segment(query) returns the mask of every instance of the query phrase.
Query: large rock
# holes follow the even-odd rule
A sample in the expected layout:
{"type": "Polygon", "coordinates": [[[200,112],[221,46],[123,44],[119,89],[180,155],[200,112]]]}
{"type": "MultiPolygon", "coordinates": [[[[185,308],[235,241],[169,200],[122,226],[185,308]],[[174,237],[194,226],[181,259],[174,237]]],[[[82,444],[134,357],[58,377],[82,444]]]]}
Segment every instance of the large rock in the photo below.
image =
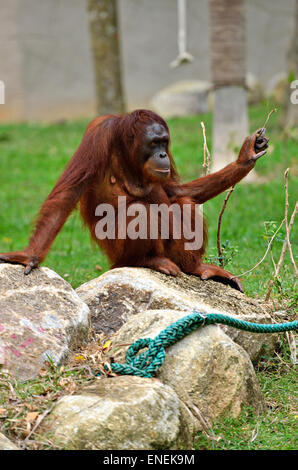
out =
{"type": "MultiPolygon", "coordinates": [[[[221,313],[239,317],[248,321],[263,323],[271,323],[271,316],[264,305],[256,300],[249,298],[235,289],[213,281],[202,281],[197,277],[183,274],[176,278],[162,274],[158,272],[143,268],[120,268],[111,270],[79,287],[76,291],[83,301],[87,303],[91,312],[92,325],[97,332],[103,332],[107,335],[111,335],[133,316],[147,310],[164,309],[170,309],[190,312],[194,310],[203,311],[209,313],[221,313]]],[[[277,339],[277,335],[251,333],[224,326],[223,330],[237,343],[244,347],[252,359],[256,359],[265,346],[268,351],[273,350],[277,339]]]]}
{"type": "MultiPolygon", "coordinates": [[[[190,444],[194,430],[185,420],[186,409],[173,390],[156,379],[147,379],[129,376],[111,378],[104,378],[80,391],[78,395],[68,395],[59,400],[46,424],[47,435],[57,447],[69,449],[118,450],[136,450],[177,448],[180,443],[190,444]]],[[[189,416],[187,422],[191,422],[189,416]]]]}
{"type": "Polygon", "coordinates": [[[20,450],[13,442],[8,439],[5,435],[0,432],[0,451],[9,450],[20,450]]]}
{"type": "MultiPolygon", "coordinates": [[[[193,332],[170,347],[166,349],[166,359],[156,376],[164,383],[171,386],[185,404],[192,402],[200,411],[205,418],[212,420],[227,414],[236,417],[240,414],[243,404],[252,407],[259,412],[264,411],[264,402],[252,364],[248,355],[242,347],[236,344],[217,326],[207,326],[193,332]]],[[[119,346],[124,344],[131,343],[140,338],[154,338],[169,325],[188,313],[171,310],[148,310],[132,318],[119,330],[114,339],[111,354],[116,362],[124,362],[124,348],[119,346]]]]}
{"type": "Polygon", "coordinates": [[[166,118],[198,114],[207,112],[209,109],[208,99],[211,88],[211,84],[208,82],[196,80],[183,80],[170,85],[157,93],[153,98],[151,102],[152,108],[159,114],[166,118]]]}
{"type": "Polygon", "coordinates": [[[0,363],[6,372],[8,371],[21,380],[31,379],[38,375],[44,361],[50,359],[56,364],[61,363],[67,356],[70,348],[82,343],[87,338],[89,330],[89,308],[80,298],[68,283],[61,278],[58,274],[45,267],[35,270],[28,276],[24,276],[24,267],[10,264],[0,264],[0,363]]]}

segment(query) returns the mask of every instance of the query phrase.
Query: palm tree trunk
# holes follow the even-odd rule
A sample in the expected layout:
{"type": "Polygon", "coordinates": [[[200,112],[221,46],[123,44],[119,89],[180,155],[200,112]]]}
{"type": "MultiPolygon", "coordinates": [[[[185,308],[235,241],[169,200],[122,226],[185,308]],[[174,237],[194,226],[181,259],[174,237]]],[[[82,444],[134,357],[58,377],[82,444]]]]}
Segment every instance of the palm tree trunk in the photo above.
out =
{"type": "Polygon", "coordinates": [[[122,84],[121,64],[118,34],[117,5],[117,0],[88,0],[89,24],[94,63],[98,114],[118,113],[122,113],[125,107],[124,102],[122,84]]]}
{"type": "Polygon", "coordinates": [[[245,48],[245,23],[244,0],[209,0],[211,24],[211,61],[212,79],[214,87],[213,146],[213,170],[216,171],[234,160],[240,146],[248,133],[248,123],[247,100],[245,84],[246,79],[245,48]]]}

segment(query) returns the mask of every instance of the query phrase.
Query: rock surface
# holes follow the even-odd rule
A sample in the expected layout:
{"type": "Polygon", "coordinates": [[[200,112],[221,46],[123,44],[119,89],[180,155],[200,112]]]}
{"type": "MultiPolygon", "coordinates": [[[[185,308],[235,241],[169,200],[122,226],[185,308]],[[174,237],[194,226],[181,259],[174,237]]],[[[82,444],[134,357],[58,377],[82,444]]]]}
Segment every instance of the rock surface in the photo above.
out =
{"type": "MultiPolygon", "coordinates": [[[[147,310],[164,309],[171,309],[189,313],[194,310],[203,311],[207,313],[221,313],[235,316],[248,321],[262,323],[271,323],[271,316],[262,303],[248,297],[236,290],[213,281],[202,281],[197,277],[183,274],[176,278],[143,268],[120,268],[111,270],[79,287],[76,291],[81,298],[90,307],[93,328],[98,332],[103,332],[107,335],[111,335],[133,316],[147,310]]],[[[222,328],[235,342],[244,347],[252,360],[256,359],[265,346],[268,351],[273,350],[277,339],[277,335],[265,334],[255,334],[224,326],[222,328]]]]}
{"type": "Polygon", "coordinates": [[[89,308],[80,298],[68,283],[53,271],[44,267],[33,271],[29,276],[24,276],[24,266],[5,264],[0,264],[0,362],[4,370],[11,373],[20,380],[25,380],[33,378],[38,374],[43,362],[49,358],[56,364],[61,363],[67,356],[70,348],[82,343],[87,338],[89,330],[89,308]]]}
{"type": "Polygon", "coordinates": [[[79,394],[65,396],[59,400],[46,424],[47,434],[57,447],[66,449],[121,450],[141,450],[178,448],[180,442],[185,442],[185,436],[189,437],[192,433],[184,418],[186,412],[185,408],[173,390],[156,379],[147,379],[129,376],[111,378],[103,378],[94,384],[81,390],[79,394]]]}
{"type": "Polygon", "coordinates": [[[20,450],[14,443],[7,438],[4,434],[0,433],[0,451],[9,450],[20,450]]]}
{"type": "Polygon", "coordinates": [[[209,109],[208,98],[211,88],[211,84],[208,82],[196,80],[184,80],[175,83],[159,91],[153,98],[151,102],[152,108],[159,114],[166,118],[191,115],[207,112],[209,109]]]}
{"type": "MultiPolygon", "coordinates": [[[[212,420],[226,414],[238,416],[243,405],[251,406],[259,412],[264,411],[264,402],[252,364],[248,355],[243,348],[233,342],[222,330],[218,325],[204,327],[191,333],[166,350],[166,359],[156,376],[164,383],[171,386],[185,404],[192,402],[200,411],[205,418],[212,420]]],[[[140,338],[154,338],[169,325],[188,313],[171,310],[148,310],[130,319],[118,332],[114,338],[111,354],[116,362],[124,362],[124,351],[128,349],[117,345],[131,343],[140,338]]]]}

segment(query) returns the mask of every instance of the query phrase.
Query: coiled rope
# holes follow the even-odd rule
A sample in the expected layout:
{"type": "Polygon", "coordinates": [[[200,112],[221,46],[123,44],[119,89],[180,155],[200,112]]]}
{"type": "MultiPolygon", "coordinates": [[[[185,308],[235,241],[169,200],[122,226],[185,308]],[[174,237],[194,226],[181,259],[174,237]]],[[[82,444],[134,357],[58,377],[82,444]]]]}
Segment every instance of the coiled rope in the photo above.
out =
{"type": "Polygon", "coordinates": [[[165,348],[169,347],[195,330],[205,325],[222,324],[246,331],[256,333],[275,333],[289,331],[298,329],[298,321],[294,321],[280,324],[260,324],[248,322],[231,316],[220,314],[207,314],[203,312],[194,312],[180,319],[167,327],[154,339],[149,338],[139,339],[130,346],[126,354],[126,364],[112,363],[109,366],[105,365],[106,371],[110,367],[113,372],[122,375],[132,375],[149,378],[153,376],[157,369],[159,369],[165,360],[165,348]],[[138,355],[139,350],[146,348],[149,350],[143,352],[138,355]]]}

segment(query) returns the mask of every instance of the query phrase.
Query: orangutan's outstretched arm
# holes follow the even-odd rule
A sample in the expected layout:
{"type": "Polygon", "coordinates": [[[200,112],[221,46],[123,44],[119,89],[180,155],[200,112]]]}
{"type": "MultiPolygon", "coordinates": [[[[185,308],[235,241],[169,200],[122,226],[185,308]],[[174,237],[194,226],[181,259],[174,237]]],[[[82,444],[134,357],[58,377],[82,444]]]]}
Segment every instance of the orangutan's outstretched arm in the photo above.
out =
{"type": "Polygon", "coordinates": [[[183,196],[189,196],[193,198],[199,203],[203,203],[216,196],[235,184],[245,177],[252,169],[254,167],[257,160],[266,153],[269,139],[264,135],[266,130],[259,130],[250,137],[247,137],[242,146],[237,160],[217,172],[207,175],[185,184],[180,185],[177,189],[177,194],[183,196]]]}

